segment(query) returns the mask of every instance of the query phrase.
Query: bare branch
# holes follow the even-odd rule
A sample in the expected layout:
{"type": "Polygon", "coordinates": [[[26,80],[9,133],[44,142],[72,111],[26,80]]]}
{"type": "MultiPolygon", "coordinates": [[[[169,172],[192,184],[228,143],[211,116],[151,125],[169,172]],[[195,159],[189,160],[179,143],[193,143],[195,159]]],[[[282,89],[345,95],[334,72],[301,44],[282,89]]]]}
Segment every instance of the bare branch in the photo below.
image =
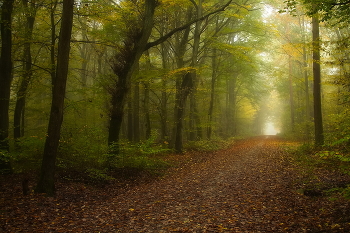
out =
{"type": "Polygon", "coordinates": [[[219,12],[223,11],[230,5],[233,0],[229,0],[227,3],[218,9],[207,14],[199,18],[193,20],[179,27],[174,29],[167,34],[152,42],[150,42],[146,45],[145,50],[147,50],[152,47],[156,46],[164,42],[165,41],[177,32],[181,31],[189,27],[193,24],[199,21],[205,20],[206,19],[210,16],[219,12]]]}

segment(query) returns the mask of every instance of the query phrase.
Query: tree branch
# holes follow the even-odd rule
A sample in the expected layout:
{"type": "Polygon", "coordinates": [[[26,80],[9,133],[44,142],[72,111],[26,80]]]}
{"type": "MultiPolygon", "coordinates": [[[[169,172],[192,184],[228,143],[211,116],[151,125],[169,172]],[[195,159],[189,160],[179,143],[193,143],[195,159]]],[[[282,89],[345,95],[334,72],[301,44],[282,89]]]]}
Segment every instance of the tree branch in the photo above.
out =
{"type": "Polygon", "coordinates": [[[346,2],[337,3],[333,3],[330,5],[336,6],[343,5],[350,4],[350,1],[346,1],[346,2]]]}
{"type": "Polygon", "coordinates": [[[199,18],[193,20],[179,27],[174,29],[167,34],[152,42],[147,43],[145,50],[147,50],[152,47],[156,46],[164,42],[165,41],[177,32],[181,31],[189,27],[193,24],[199,21],[205,20],[206,19],[210,16],[219,12],[223,11],[230,5],[233,0],[229,0],[227,3],[220,8],[205,15],[199,18]]]}

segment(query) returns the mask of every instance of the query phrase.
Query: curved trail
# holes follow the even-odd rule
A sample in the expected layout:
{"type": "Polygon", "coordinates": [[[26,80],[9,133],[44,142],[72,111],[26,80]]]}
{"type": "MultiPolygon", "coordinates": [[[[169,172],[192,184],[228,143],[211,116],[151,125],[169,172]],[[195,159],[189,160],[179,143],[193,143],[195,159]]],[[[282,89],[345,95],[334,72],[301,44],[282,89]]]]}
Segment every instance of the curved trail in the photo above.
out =
{"type": "Polygon", "coordinates": [[[226,150],[211,153],[174,170],[161,180],[151,183],[138,185],[125,190],[86,190],[76,194],[62,190],[60,196],[55,199],[31,199],[27,203],[24,199],[8,210],[10,214],[7,218],[7,225],[2,228],[6,232],[160,232],[312,232],[349,232],[350,224],[346,222],[332,225],[333,219],[332,215],[335,210],[332,203],[326,198],[310,198],[295,192],[294,181],[299,177],[293,166],[288,161],[288,155],[280,148],[281,142],[274,137],[265,136],[239,141],[232,147],[226,150]],[[16,228],[17,221],[21,221],[21,228],[16,228]],[[24,212],[28,215],[23,218],[18,216],[24,212]]]}

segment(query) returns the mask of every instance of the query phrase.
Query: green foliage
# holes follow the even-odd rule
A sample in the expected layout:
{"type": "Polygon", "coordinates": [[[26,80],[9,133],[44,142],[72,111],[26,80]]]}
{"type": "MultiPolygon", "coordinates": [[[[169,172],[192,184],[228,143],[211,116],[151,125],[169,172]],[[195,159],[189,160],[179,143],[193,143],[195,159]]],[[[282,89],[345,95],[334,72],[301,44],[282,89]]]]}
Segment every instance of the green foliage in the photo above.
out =
{"type": "Polygon", "coordinates": [[[85,171],[86,175],[87,174],[91,181],[98,183],[105,183],[109,181],[114,180],[114,178],[112,176],[108,175],[108,170],[106,169],[100,169],[90,168],[85,171]]]}
{"type": "Polygon", "coordinates": [[[119,156],[118,155],[118,159],[116,159],[113,165],[113,170],[114,170],[121,173],[116,175],[120,175],[126,177],[132,177],[141,175],[145,174],[156,175],[161,175],[164,171],[166,169],[170,166],[170,164],[158,158],[154,158],[144,155],[129,155],[123,154],[119,156]]]}
{"type": "Polygon", "coordinates": [[[335,200],[338,199],[333,196],[339,194],[340,195],[346,199],[350,199],[350,185],[346,186],[348,187],[340,187],[332,188],[326,191],[325,193],[330,196],[331,196],[331,200],[335,200]]]}
{"type": "Polygon", "coordinates": [[[295,16],[297,10],[297,6],[300,2],[306,9],[306,13],[309,17],[317,13],[320,14],[322,21],[328,21],[335,20],[335,24],[341,24],[345,22],[349,22],[349,18],[348,16],[350,12],[349,4],[347,0],[337,0],[339,1],[331,0],[285,0],[284,2],[286,5],[285,9],[279,12],[288,12],[295,16]]]}
{"type": "Polygon", "coordinates": [[[350,137],[350,110],[347,108],[342,110],[342,112],[335,114],[328,114],[325,123],[325,128],[327,133],[325,135],[326,141],[327,141],[333,146],[339,147],[339,146],[343,147],[348,145],[350,137]]]}
{"type": "Polygon", "coordinates": [[[58,160],[58,166],[63,169],[70,169],[83,171],[90,168],[100,168],[104,165],[105,161],[105,154],[108,148],[105,144],[105,139],[100,135],[104,135],[105,133],[99,129],[92,127],[88,127],[86,124],[78,128],[73,128],[65,129],[61,137],[58,160]]]}
{"type": "Polygon", "coordinates": [[[122,176],[135,176],[139,175],[143,173],[147,173],[153,175],[160,175],[164,170],[170,166],[170,164],[162,160],[159,156],[170,151],[166,146],[166,144],[159,144],[155,143],[157,137],[158,137],[157,133],[153,132],[150,138],[146,141],[134,144],[127,142],[122,143],[115,145],[110,146],[110,151],[115,151],[114,147],[118,146],[119,152],[117,155],[109,153],[106,156],[108,165],[111,169],[121,173],[122,176]]]}
{"type": "MultiPolygon", "coordinates": [[[[315,172],[315,169],[321,168],[323,169],[337,171],[345,174],[350,175],[350,157],[349,153],[347,153],[334,146],[343,143],[347,143],[347,140],[340,140],[333,143],[326,145],[322,148],[324,150],[315,150],[315,147],[311,144],[304,144],[296,148],[290,150],[295,156],[295,160],[302,168],[307,177],[312,177],[309,179],[314,179],[319,180],[315,172]]],[[[337,186],[329,189],[325,193],[333,198],[334,194],[338,194],[350,200],[350,184],[345,187],[342,185],[333,184],[337,186]]]]}
{"type": "Polygon", "coordinates": [[[12,153],[12,163],[14,172],[19,173],[34,170],[38,171],[40,168],[42,158],[44,150],[45,136],[31,136],[29,137],[23,137],[17,140],[15,144],[15,149],[12,153]]]}
{"type": "Polygon", "coordinates": [[[208,140],[190,141],[186,143],[184,147],[188,150],[208,152],[226,148],[230,146],[234,140],[233,138],[232,138],[228,140],[223,140],[218,138],[216,139],[208,140]]]}
{"type": "Polygon", "coordinates": [[[12,169],[10,163],[11,158],[10,153],[6,150],[0,150],[0,174],[7,174],[12,172],[12,169]]]}

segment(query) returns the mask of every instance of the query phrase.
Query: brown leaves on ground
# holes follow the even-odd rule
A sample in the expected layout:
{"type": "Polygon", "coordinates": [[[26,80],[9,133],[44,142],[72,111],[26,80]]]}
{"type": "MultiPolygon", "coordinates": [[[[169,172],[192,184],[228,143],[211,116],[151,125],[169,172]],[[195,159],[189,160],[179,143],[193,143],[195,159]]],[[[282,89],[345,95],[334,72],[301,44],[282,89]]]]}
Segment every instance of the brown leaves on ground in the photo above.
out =
{"type": "Polygon", "coordinates": [[[208,154],[194,154],[178,155],[188,162],[170,170],[169,174],[162,179],[130,186],[113,184],[100,188],[87,187],[82,184],[57,182],[58,194],[53,198],[36,195],[21,196],[20,181],[9,177],[2,181],[1,194],[0,231],[7,232],[350,232],[350,202],[340,199],[331,202],[327,196],[312,197],[304,195],[297,191],[300,180],[300,173],[289,161],[289,155],[280,148],[281,142],[272,137],[260,137],[238,142],[230,149],[208,154]],[[17,181],[10,185],[8,181],[17,181]]]}

